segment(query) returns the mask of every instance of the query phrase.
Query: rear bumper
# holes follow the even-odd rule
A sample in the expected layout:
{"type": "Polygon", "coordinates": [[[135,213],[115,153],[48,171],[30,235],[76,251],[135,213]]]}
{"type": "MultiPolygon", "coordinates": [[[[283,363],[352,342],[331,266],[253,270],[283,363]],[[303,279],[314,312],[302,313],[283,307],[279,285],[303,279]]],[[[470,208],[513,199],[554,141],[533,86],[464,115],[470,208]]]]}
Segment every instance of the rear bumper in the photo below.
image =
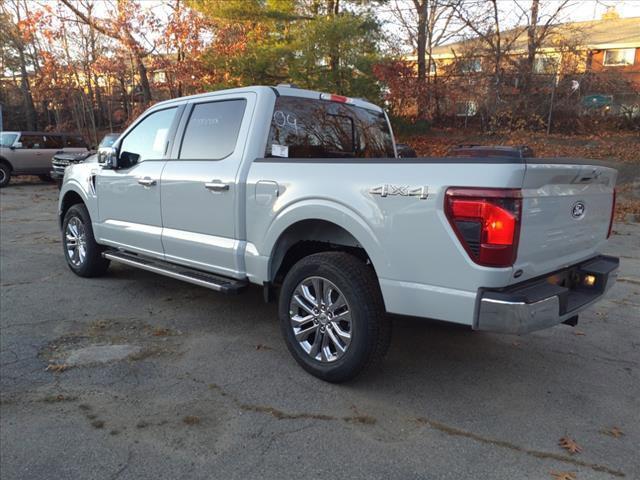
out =
{"type": "Polygon", "coordinates": [[[581,311],[600,299],[613,285],[617,277],[619,262],[619,258],[602,255],[541,278],[531,280],[499,290],[481,290],[477,316],[474,325],[474,329],[501,333],[522,334],[549,327],[571,320],[581,311]],[[591,286],[586,286],[584,280],[586,275],[595,276],[595,283],[591,286]]]}

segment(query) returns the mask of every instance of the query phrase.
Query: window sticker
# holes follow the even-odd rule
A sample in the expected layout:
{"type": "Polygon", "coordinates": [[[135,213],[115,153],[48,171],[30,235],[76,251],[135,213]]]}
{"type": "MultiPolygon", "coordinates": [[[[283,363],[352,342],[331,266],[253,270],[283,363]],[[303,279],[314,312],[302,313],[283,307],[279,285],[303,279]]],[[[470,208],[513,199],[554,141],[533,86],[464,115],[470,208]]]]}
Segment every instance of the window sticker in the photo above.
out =
{"type": "Polygon", "coordinates": [[[152,148],[153,152],[164,153],[165,147],[166,137],[167,139],[168,128],[164,128],[162,129],[158,129],[155,136],[152,148]]]}
{"type": "Polygon", "coordinates": [[[273,156],[282,157],[288,157],[289,155],[288,150],[288,146],[287,146],[272,144],[271,153],[273,156]]]}

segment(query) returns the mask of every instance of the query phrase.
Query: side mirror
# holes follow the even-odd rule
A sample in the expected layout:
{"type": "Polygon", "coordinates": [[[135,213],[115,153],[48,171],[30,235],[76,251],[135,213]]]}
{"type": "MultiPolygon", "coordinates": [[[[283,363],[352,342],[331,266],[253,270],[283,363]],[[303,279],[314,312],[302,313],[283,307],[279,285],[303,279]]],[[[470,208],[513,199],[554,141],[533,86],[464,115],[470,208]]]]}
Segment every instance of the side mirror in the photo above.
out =
{"type": "Polygon", "coordinates": [[[23,147],[22,142],[18,142],[20,141],[16,142],[9,148],[12,150],[14,150],[19,149],[23,147]]]}
{"type": "Polygon", "coordinates": [[[98,163],[102,165],[106,169],[112,169],[114,170],[118,168],[118,152],[116,148],[110,147],[101,147],[98,152],[98,163]]]}

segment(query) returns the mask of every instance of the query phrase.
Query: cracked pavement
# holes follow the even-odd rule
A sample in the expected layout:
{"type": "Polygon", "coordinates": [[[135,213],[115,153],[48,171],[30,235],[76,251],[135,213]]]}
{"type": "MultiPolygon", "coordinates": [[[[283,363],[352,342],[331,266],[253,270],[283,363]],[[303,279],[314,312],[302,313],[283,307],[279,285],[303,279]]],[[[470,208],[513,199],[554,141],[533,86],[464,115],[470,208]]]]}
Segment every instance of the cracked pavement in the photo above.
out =
{"type": "Polygon", "coordinates": [[[394,338],[386,360],[378,369],[344,385],[331,385],[311,377],[298,367],[281,340],[275,305],[264,305],[260,289],[253,288],[239,297],[229,297],[171,279],[113,264],[105,278],[85,279],[74,276],[65,265],[56,218],[56,187],[19,178],[0,192],[0,472],[3,479],[179,479],[232,478],[471,479],[552,479],[551,472],[571,472],[578,479],[640,478],[640,384],[639,380],[640,346],[640,224],[617,224],[607,252],[621,257],[620,281],[607,298],[583,313],[577,327],[562,326],[520,337],[475,333],[459,327],[413,319],[394,319],[394,338]],[[66,367],[64,362],[71,352],[97,345],[130,345],[138,349],[125,360],[66,367]],[[573,456],[558,446],[560,437],[572,437],[583,449],[573,456]],[[617,426],[623,433],[622,437],[609,434],[617,426]]]}

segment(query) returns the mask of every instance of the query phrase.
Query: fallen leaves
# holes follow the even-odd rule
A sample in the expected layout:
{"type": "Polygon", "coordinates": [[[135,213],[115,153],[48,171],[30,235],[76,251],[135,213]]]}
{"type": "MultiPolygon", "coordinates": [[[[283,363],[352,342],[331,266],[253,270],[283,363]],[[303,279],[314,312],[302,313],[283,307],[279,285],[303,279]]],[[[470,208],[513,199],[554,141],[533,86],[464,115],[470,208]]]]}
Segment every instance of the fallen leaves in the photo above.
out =
{"type": "Polygon", "coordinates": [[[618,427],[617,426],[613,426],[613,427],[601,431],[601,433],[615,438],[619,438],[623,436],[624,436],[624,432],[618,427]]]}
{"type": "Polygon", "coordinates": [[[559,439],[558,445],[572,454],[581,453],[582,449],[572,438],[565,436],[559,439]]]}
{"type": "Polygon", "coordinates": [[[70,366],[66,364],[50,364],[46,367],[45,371],[49,371],[53,373],[61,373],[70,368],[70,366]]]}
{"type": "Polygon", "coordinates": [[[554,480],[576,480],[576,474],[572,472],[562,471],[550,471],[551,475],[554,480]]]}
{"type": "Polygon", "coordinates": [[[584,336],[586,335],[585,332],[579,330],[575,330],[574,333],[575,336],[584,336]]]}
{"type": "Polygon", "coordinates": [[[183,419],[183,423],[190,426],[197,425],[201,423],[201,419],[199,417],[190,415],[189,416],[185,416],[183,419]]]}

